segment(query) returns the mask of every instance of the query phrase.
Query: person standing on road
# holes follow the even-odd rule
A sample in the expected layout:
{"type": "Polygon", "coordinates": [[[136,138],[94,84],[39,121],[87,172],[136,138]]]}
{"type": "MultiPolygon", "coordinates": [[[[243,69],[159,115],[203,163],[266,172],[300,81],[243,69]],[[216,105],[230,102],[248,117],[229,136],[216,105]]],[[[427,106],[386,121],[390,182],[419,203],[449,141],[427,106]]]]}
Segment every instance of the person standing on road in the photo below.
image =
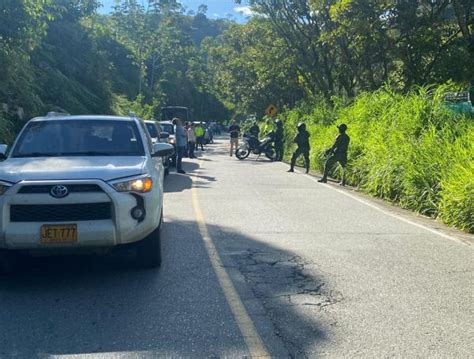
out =
{"type": "Polygon", "coordinates": [[[199,124],[195,127],[196,141],[197,145],[196,148],[199,149],[199,144],[201,147],[201,151],[204,151],[204,147],[203,146],[205,131],[202,124],[203,123],[199,124]]]}
{"type": "Polygon", "coordinates": [[[188,131],[190,124],[189,122],[185,122],[184,126],[183,126],[185,131],[186,139],[186,143],[185,150],[183,156],[183,158],[189,157],[188,136],[188,131]]]}
{"type": "Polygon", "coordinates": [[[342,180],[340,185],[345,186],[345,170],[347,163],[347,157],[348,149],[350,141],[350,137],[346,133],[347,129],[347,125],[341,123],[338,127],[340,133],[336,139],[335,143],[331,148],[326,151],[326,155],[330,155],[325,164],[324,173],[322,178],[317,182],[327,183],[327,178],[332,168],[336,162],[339,162],[343,169],[342,174],[342,180]]]}
{"type": "Polygon", "coordinates": [[[210,141],[208,143],[212,144],[214,143],[213,140],[213,132],[211,128],[209,126],[207,129],[206,127],[205,133],[205,137],[206,141],[210,141]]]}
{"type": "Polygon", "coordinates": [[[230,138],[230,156],[232,157],[234,153],[237,149],[239,144],[239,140],[240,128],[236,123],[234,120],[229,128],[230,138]]]}
{"type": "Polygon", "coordinates": [[[186,145],[186,135],[185,130],[180,119],[175,117],[172,121],[174,127],[176,150],[177,159],[176,160],[176,167],[177,173],[184,174],[186,173],[182,168],[182,159],[185,151],[186,145]]]}
{"type": "Polygon", "coordinates": [[[196,137],[194,128],[194,124],[191,123],[187,131],[188,144],[189,154],[189,158],[193,159],[196,158],[194,152],[196,144],[196,137]]]}
{"type": "Polygon", "coordinates": [[[251,135],[257,139],[258,141],[259,137],[260,129],[256,121],[255,121],[251,127],[250,127],[249,131],[250,135],[251,135]]]}
{"type": "Polygon", "coordinates": [[[297,127],[298,132],[293,142],[298,146],[296,150],[293,154],[291,160],[291,166],[288,172],[294,172],[294,168],[296,161],[299,156],[303,155],[305,160],[306,173],[309,173],[310,161],[309,157],[310,149],[309,139],[310,135],[308,131],[306,131],[306,125],[303,123],[299,123],[297,127]]]}
{"type": "Polygon", "coordinates": [[[276,162],[277,161],[281,161],[283,160],[284,150],[284,135],[283,122],[277,118],[276,122],[275,139],[276,162]]]}

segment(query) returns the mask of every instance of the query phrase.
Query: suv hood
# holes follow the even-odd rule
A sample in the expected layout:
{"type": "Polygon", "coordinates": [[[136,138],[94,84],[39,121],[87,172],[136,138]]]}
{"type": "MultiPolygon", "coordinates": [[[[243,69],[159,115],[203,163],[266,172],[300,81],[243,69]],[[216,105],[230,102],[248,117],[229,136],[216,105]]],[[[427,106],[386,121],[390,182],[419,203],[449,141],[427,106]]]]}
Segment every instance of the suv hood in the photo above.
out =
{"type": "Polygon", "coordinates": [[[138,175],[142,174],[145,165],[146,157],[125,156],[123,157],[65,157],[43,158],[11,158],[6,160],[0,164],[0,180],[15,183],[25,180],[67,180],[90,179],[99,179],[105,181],[138,175]]]}

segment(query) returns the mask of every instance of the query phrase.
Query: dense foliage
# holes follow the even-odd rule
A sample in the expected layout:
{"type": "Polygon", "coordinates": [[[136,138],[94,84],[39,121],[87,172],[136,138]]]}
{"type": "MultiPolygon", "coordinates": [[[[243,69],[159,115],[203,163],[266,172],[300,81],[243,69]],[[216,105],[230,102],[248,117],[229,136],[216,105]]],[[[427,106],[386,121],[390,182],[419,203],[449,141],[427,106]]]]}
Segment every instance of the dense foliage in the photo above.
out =
{"type": "Polygon", "coordinates": [[[158,115],[158,108],[164,105],[187,105],[193,110],[195,119],[222,119],[230,117],[230,111],[216,96],[210,86],[211,81],[205,58],[200,45],[205,37],[220,35],[230,24],[225,20],[210,21],[207,17],[202,6],[197,14],[185,15],[180,5],[172,1],[149,1],[145,7],[142,1],[130,0],[119,2],[111,14],[101,16],[97,11],[99,4],[96,0],[8,0],[0,2],[0,114],[2,137],[7,140],[11,137],[9,129],[15,131],[29,118],[51,111],[63,111],[76,114],[85,113],[112,113],[127,114],[131,109],[148,118],[158,115]]]}
{"type": "Polygon", "coordinates": [[[130,110],[146,118],[156,117],[162,105],[184,105],[190,108],[195,119],[226,121],[233,117],[242,121],[251,116],[261,119],[268,104],[274,104],[281,110],[290,137],[297,121],[304,119],[310,126],[312,134],[312,157],[316,168],[322,169],[322,154],[334,135],[334,123],[348,122],[352,140],[349,181],[370,193],[473,232],[473,120],[448,111],[442,103],[443,83],[457,83],[449,87],[459,89],[474,83],[474,1],[467,0],[246,0],[255,15],[245,24],[207,18],[205,5],[200,6],[197,12],[186,12],[177,0],[120,0],[109,14],[98,14],[99,0],[2,0],[0,4],[0,133],[3,141],[9,141],[27,119],[51,111],[65,111],[71,113],[106,113],[127,114],[130,110]]]}
{"type": "MultiPolygon", "coordinates": [[[[383,88],[375,92],[361,94],[350,106],[338,106],[331,108],[317,101],[303,104],[285,114],[287,135],[287,156],[291,153],[292,145],[291,140],[298,122],[303,120],[308,124],[311,135],[311,159],[313,168],[323,171],[325,159],[323,152],[332,145],[338,131],[335,124],[347,123],[351,140],[349,155],[350,160],[347,172],[348,182],[369,193],[453,225],[470,232],[474,232],[474,130],[473,119],[468,116],[461,116],[446,108],[441,98],[446,88],[442,87],[432,93],[421,87],[404,95],[396,93],[390,89],[383,88]]],[[[334,177],[340,177],[340,167],[335,167],[334,177]]]]}

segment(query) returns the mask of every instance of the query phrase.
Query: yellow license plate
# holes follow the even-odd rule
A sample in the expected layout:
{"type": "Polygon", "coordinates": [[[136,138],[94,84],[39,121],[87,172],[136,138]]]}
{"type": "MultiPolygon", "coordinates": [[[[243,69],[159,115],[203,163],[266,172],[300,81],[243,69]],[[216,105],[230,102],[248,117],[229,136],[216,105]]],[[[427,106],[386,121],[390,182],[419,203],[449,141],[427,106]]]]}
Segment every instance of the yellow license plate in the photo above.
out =
{"type": "Polygon", "coordinates": [[[41,227],[41,243],[68,243],[77,241],[77,224],[69,224],[67,225],[45,225],[41,227]]]}

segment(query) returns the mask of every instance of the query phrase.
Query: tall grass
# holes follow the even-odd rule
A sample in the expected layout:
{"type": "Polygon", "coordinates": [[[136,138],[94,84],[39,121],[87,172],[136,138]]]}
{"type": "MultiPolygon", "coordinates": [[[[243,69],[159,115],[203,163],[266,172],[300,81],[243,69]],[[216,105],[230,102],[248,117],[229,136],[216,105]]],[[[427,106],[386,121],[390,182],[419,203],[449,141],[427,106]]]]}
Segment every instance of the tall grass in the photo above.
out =
{"type": "MultiPolygon", "coordinates": [[[[435,90],[427,88],[418,88],[405,95],[396,93],[385,87],[376,92],[362,94],[351,104],[347,106],[338,105],[334,109],[314,102],[312,107],[305,104],[284,113],[287,138],[287,155],[289,156],[292,148],[291,139],[295,132],[296,124],[300,121],[306,122],[311,134],[311,152],[312,168],[322,172],[325,163],[324,151],[331,146],[338,132],[335,124],[346,123],[351,140],[347,173],[348,183],[368,193],[432,217],[469,232],[474,233],[474,118],[452,112],[443,105],[442,96],[448,87],[440,87],[435,90]]],[[[337,167],[332,175],[336,178],[340,177],[340,172],[337,167]]]]}

